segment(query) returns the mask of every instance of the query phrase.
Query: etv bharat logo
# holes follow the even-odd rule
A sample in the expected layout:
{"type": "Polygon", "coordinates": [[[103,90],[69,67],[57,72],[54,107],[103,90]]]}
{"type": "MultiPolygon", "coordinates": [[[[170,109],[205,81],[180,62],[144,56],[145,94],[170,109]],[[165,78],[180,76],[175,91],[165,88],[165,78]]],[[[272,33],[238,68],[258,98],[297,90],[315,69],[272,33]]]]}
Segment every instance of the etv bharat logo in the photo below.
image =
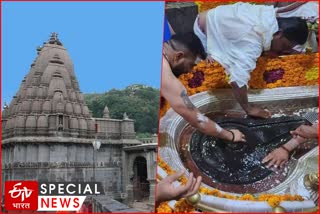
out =
{"type": "Polygon", "coordinates": [[[5,210],[26,210],[49,211],[79,211],[83,204],[87,195],[99,195],[104,194],[103,188],[101,182],[48,182],[26,181],[5,181],[5,210]]]}
{"type": "Polygon", "coordinates": [[[24,198],[29,198],[34,190],[30,189],[28,189],[28,188],[24,186],[22,189],[19,189],[17,188],[23,184],[20,182],[18,183],[13,186],[15,188],[11,190],[10,189],[9,193],[11,197],[12,198],[16,198],[21,197],[21,202],[22,202],[26,199],[24,198]]]}
{"type": "Polygon", "coordinates": [[[9,181],[5,182],[5,209],[8,210],[37,210],[38,206],[38,183],[35,181],[9,181]]]}

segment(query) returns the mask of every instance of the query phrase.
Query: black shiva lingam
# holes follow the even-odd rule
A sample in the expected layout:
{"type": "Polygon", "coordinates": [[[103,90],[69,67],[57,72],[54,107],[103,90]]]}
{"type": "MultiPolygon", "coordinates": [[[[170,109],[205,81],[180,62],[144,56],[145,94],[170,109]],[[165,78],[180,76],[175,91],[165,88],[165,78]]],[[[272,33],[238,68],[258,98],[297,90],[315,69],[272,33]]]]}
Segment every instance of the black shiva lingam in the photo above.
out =
{"type": "MultiPolygon", "coordinates": [[[[204,177],[204,182],[210,185],[219,183],[230,188],[219,188],[227,190],[231,188],[237,192],[242,192],[246,190],[253,193],[257,191],[255,190],[244,188],[247,184],[251,184],[265,178],[273,172],[261,164],[262,159],[270,152],[274,149],[285,143],[292,138],[290,131],[295,129],[302,124],[308,123],[304,118],[296,116],[286,116],[275,118],[265,119],[243,118],[234,118],[218,116],[213,119],[222,127],[226,129],[239,129],[246,137],[246,142],[232,143],[213,137],[205,135],[198,131],[190,130],[185,130],[180,142],[180,151],[181,157],[185,165],[195,173],[204,177]],[[190,149],[183,149],[183,144],[188,145],[190,149]],[[240,189],[234,188],[241,185],[240,189]]],[[[261,190],[264,188],[256,187],[261,190]]]]}

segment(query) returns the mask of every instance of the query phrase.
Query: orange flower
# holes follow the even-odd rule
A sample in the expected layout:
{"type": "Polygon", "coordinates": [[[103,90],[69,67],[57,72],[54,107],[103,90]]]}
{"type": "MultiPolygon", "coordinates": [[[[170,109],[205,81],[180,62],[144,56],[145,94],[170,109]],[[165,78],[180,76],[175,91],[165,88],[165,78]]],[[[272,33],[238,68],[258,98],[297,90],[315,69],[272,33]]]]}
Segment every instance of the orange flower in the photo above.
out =
{"type": "Polygon", "coordinates": [[[156,209],[157,213],[172,213],[173,211],[169,205],[168,206],[168,202],[162,202],[156,209]]]}
{"type": "Polygon", "coordinates": [[[200,12],[212,9],[218,6],[222,5],[231,4],[235,2],[233,1],[198,1],[194,2],[198,5],[198,11],[200,12]]]}
{"type": "MultiPolygon", "coordinates": [[[[251,77],[248,84],[251,89],[260,89],[282,87],[303,86],[314,85],[318,84],[318,53],[313,54],[307,54],[291,55],[283,57],[273,58],[262,57],[258,58],[256,68],[251,73],[251,77]],[[284,71],[283,77],[275,82],[271,83],[265,83],[263,75],[266,71],[270,71],[282,68],[284,71]]],[[[213,91],[219,88],[230,88],[228,81],[228,77],[223,67],[216,62],[212,64],[208,64],[204,61],[202,61],[193,68],[191,72],[183,74],[178,78],[186,88],[189,96],[205,91],[213,91]],[[203,72],[204,76],[204,80],[200,86],[193,88],[188,87],[189,80],[193,78],[194,73],[199,71],[203,72]]],[[[160,117],[162,117],[170,107],[170,106],[166,101],[160,110],[160,117]]],[[[205,2],[201,3],[201,7],[207,3],[205,2]]]]}
{"type": "Polygon", "coordinates": [[[174,209],[174,212],[179,213],[190,213],[195,211],[195,208],[193,206],[188,203],[187,203],[186,199],[180,199],[180,200],[176,202],[174,209]]]}
{"type": "MultiPolygon", "coordinates": [[[[245,194],[241,196],[238,196],[226,193],[223,193],[217,189],[209,189],[202,186],[200,186],[199,191],[200,193],[217,197],[230,199],[232,200],[236,200],[259,201],[264,201],[268,203],[271,207],[275,207],[279,205],[282,201],[303,201],[304,199],[299,195],[294,195],[286,194],[282,195],[268,194],[261,194],[257,196],[255,196],[251,194],[245,194]]],[[[167,202],[161,203],[157,210],[158,213],[177,212],[191,212],[195,211],[194,207],[188,204],[186,200],[184,199],[180,199],[175,205],[174,210],[171,209],[167,202]]],[[[162,168],[169,174],[173,172],[175,171],[171,169],[168,164],[163,161],[159,156],[158,159],[158,165],[162,168]]],[[[184,175],[182,180],[186,181],[186,179],[184,175]]]]}
{"type": "Polygon", "coordinates": [[[255,197],[253,195],[249,194],[245,194],[238,199],[240,200],[244,200],[255,201],[255,197]]]}

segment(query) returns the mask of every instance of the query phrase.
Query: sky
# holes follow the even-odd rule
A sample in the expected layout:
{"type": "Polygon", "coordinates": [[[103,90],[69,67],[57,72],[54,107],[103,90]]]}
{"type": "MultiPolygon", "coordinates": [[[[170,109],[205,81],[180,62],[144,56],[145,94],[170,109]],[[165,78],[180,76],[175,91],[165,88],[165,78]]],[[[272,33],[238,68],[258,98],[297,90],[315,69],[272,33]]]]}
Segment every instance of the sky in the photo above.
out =
{"type": "Polygon", "coordinates": [[[131,84],[145,84],[156,88],[160,88],[160,71],[162,52],[164,2],[158,2],[2,2],[2,101],[8,104],[19,89],[21,82],[29,71],[31,64],[37,55],[36,48],[48,40],[52,32],[57,32],[60,40],[68,52],[73,62],[75,71],[82,93],[103,93],[112,89],[122,89],[131,84]]]}

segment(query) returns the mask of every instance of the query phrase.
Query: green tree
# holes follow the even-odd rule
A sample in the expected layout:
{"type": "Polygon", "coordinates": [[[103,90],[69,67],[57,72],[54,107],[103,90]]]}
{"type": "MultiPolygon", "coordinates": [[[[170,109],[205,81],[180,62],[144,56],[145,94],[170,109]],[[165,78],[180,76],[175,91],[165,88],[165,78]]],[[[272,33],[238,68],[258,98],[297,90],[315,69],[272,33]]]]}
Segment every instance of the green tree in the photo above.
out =
{"type": "Polygon", "coordinates": [[[159,89],[154,88],[143,85],[132,85],[122,90],[113,89],[103,94],[85,94],[85,99],[89,108],[92,112],[93,117],[102,117],[105,106],[108,106],[111,118],[118,119],[123,119],[123,113],[126,112],[130,119],[135,120],[135,131],[139,134],[144,136],[147,135],[152,134],[157,132],[158,124],[159,100],[159,96],[160,94],[159,89]]]}

